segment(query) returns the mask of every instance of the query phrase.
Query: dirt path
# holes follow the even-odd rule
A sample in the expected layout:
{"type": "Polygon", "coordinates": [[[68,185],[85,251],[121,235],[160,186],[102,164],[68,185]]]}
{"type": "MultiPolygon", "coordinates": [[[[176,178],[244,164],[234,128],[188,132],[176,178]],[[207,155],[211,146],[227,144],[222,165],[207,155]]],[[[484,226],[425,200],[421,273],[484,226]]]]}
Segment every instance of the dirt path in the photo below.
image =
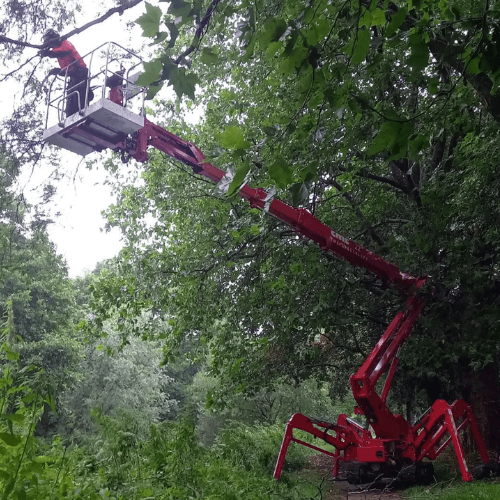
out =
{"type": "Polygon", "coordinates": [[[326,493],[323,498],[325,500],[402,500],[401,496],[396,489],[385,490],[371,489],[367,491],[362,490],[361,485],[352,485],[345,481],[333,481],[332,477],[333,459],[325,455],[315,455],[310,457],[307,465],[302,469],[301,473],[317,478],[316,480],[324,481],[326,486],[326,493]]]}

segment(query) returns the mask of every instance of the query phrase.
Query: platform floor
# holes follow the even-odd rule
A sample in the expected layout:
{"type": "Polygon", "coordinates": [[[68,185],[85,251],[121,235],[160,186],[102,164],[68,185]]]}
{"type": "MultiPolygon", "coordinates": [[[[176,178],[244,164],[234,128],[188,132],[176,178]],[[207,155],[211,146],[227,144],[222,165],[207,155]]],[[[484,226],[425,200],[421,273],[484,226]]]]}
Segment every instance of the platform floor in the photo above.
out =
{"type": "Polygon", "coordinates": [[[77,113],[65,119],[62,125],[57,124],[45,130],[43,134],[43,140],[67,150],[83,156],[95,151],[100,151],[111,148],[124,140],[129,135],[144,127],[144,117],[136,114],[105,98],[102,98],[96,102],[89,105],[82,114],[77,113]]]}

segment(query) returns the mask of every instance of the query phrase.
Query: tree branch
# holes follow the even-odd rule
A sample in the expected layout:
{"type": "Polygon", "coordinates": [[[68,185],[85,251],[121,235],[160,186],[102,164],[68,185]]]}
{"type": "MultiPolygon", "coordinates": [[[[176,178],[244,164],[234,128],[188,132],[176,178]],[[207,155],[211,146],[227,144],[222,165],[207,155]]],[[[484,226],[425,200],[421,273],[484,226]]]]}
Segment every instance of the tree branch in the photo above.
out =
{"type": "Polygon", "coordinates": [[[429,48],[434,57],[439,61],[443,61],[461,74],[463,78],[471,84],[477,92],[481,98],[485,107],[495,121],[500,122],[500,99],[497,95],[493,95],[491,91],[493,87],[493,83],[486,73],[472,74],[467,71],[467,66],[449,53],[449,46],[445,41],[437,39],[429,42],[429,48]]]}
{"type": "MultiPolygon", "coordinates": [[[[122,15],[125,11],[141,3],[144,0],[131,0],[128,2],[124,2],[121,6],[110,9],[100,17],[86,24],[79,28],[74,29],[65,35],[60,36],[61,40],[64,40],[74,35],[82,32],[94,25],[101,23],[116,13],[122,15]]],[[[31,48],[41,49],[45,47],[45,44],[39,45],[12,39],[2,35],[0,35],[0,43],[9,43],[20,46],[31,48]]]]}
{"type": "Polygon", "coordinates": [[[124,11],[136,6],[144,0],[131,0],[128,2],[124,2],[121,6],[113,8],[109,10],[103,15],[99,18],[71,31],[67,34],[61,37],[62,40],[66,39],[74,35],[82,32],[94,25],[101,23],[116,13],[117,13],[121,16],[124,12],[124,11]]]}
{"type": "Polygon", "coordinates": [[[352,197],[347,193],[343,189],[341,185],[334,179],[327,181],[323,180],[324,183],[334,186],[350,204],[356,214],[365,225],[366,225],[369,236],[380,246],[384,246],[385,244],[383,240],[374,229],[356,204],[352,197]]]}
{"type": "MultiPolygon", "coordinates": [[[[38,57],[38,55],[34,55],[36,56],[33,56],[27,60],[20,66],[16,69],[5,75],[0,79],[0,83],[4,81],[15,73],[19,71],[24,67],[30,63],[31,61],[37,57],[38,57]]],[[[36,65],[35,68],[36,70],[36,67],[39,65],[36,65]]],[[[33,74],[32,72],[31,77],[33,74]]]]}
{"type": "Polygon", "coordinates": [[[220,1],[221,0],[213,0],[207,11],[204,17],[196,31],[195,36],[191,44],[174,62],[177,66],[192,52],[196,50],[199,46],[204,35],[208,29],[209,22],[212,14],[215,9],[220,1]]]}
{"type": "MultiPolygon", "coordinates": [[[[408,195],[408,190],[406,186],[392,179],[386,177],[380,176],[367,172],[366,169],[361,169],[354,174],[358,176],[369,179],[379,182],[388,184],[402,191],[408,195]]],[[[344,172],[349,172],[345,167],[340,166],[339,169],[344,172]]]]}
{"type": "Polygon", "coordinates": [[[430,168],[431,172],[437,169],[441,162],[444,156],[446,141],[446,136],[444,135],[439,138],[434,146],[433,150],[432,159],[430,164],[430,168]]]}

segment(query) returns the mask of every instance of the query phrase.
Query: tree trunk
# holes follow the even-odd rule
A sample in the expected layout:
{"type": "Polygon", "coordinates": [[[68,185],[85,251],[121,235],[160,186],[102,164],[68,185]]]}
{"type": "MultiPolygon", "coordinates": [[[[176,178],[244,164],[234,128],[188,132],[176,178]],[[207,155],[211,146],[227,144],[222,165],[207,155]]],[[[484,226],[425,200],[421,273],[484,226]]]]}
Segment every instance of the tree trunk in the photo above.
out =
{"type": "Polygon", "coordinates": [[[444,62],[450,66],[456,71],[461,74],[464,79],[472,85],[480,97],[488,113],[498,122],[500,122],[500,97],[496,94],[492,94],[493,82],[485,73],[475,74],[468,73],[465,64],[454,56],[450,49],[454,49],[446,41],[438,39],[430,41],[428,45],[433,56],[440,62],[444,62]]]}
{"type": "Polygon", "coordinates": [[[498,378],[498,368],[496,364],[490,364],[481,371],[477,372],[468,372],[466,380],[466,386],[465,399],[472,407],[485,443],[486,447],[489,451],[498,451],[500,444],[500,386],[498,378]]]}

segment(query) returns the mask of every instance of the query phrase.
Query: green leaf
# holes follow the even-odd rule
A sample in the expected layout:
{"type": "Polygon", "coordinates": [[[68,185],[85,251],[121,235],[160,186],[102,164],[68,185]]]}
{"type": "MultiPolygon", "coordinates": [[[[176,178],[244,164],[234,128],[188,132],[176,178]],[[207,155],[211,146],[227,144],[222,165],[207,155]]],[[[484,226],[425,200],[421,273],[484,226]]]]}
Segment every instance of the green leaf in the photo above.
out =
{"type": "Polygon", "coordinates": [[[254,35],[252,35],[247,45],[246,46],[244,55],[242,55],[241,60],[243,61],[247,61],[251,59],[253,57],[255,46],[257,39],[254,35]]]}
{"type": "Polygon", "coordinates": [[[187,73],[182,67],[175,75],[171,74],[170,83],[172,84],[175,91],[179,99],[185,94],[186,95],[193,100],[195,99],[195,92],[196,84],[200,81],[195,73],[187,73]]]}
{"type": "Polygon", "coordinates": [[[212,65],[217,63],[218,61],[218,54],[219,50],[218,47],[207,47],[203,48],[202,53],[200,58],[202,62],[208,65],[212,65]]]}
{"type": "Polygon", "coordinates": [[[473,59],[469,60],[466,64],[466,71],[472,74],[478,74],[481,72],[480,67],[479,68],[481,58],[479,57],[474,57],[473,59]]]}
{"type": "Polygon", "coordinates": [[[250,162],[247,160],[241,164],[237,169],[236,167],[235,175],[232,181],[229,186],[228,190],[227,195],[230,196],[234,195],[241,186],[245,180],[246,176],[250,169],[250,162]]]}
{"type": "Polygon", "coordinates": [[[159,26],[162,15],[161,9],[146,2],[146,13],[139,17],[135,22],[140,25],[143,31],[142,36],[152,38],[156,36],[159,31],[159,26]]]}
{"type": "Polygon", "coordinates": [[[392,153],[388,160],[395,160],[400,159],[406,156],[408,151],[409,143],[409,138],[413,130],[413,126],[411,122],[399,123],[397,135],[395,135],[394,139],[389,145],[389,151],[392,153]]]}
{"type": "Polygon", "coordinates": [[[286,30],[287,26],[286,22],[281,19],[277,19],[273,20],[269,20],[265,23],[264,28],[264,32],[260,38],[260,42],[265,46],[273,42],[277,42],[286,30]]]}
{"type": "Polygon", "coordinates": [[[52,394],[48,394],[45,399],[46,402],[50,407],[53,413],[57,413],[56,408],[55,400],[53,395],[52,394]]]}
{"type": "Polygon", "coordinates": [[[208,391],[206,395],[206,407],[207,409],[211,409],[214,405],[215,404],[215,400],[212,391],[208,391]]]}
{"type": "Polygon", "coordinates": [[[381,152],[388,149],[389,151],[397,136],[400,124],[396,122],[392,121],[385,121],[382,125],[371,146],[368,148],[367,153],[370,155],[374,155],[381,152]]]}
{"type": "Polygon", "coordinates": [[[424,42],[423,37],[419,34],[410,35],[409,40],[411,48],[411,54],[408,59],[408,63],[416,72],[420,72],[427,67],[429,59],[429,49],[427,43],[424,42]]]}
{"type": "Polygon", "coordinates": [[[174,23],[168,22],[166,24],[168,29],[170,33],[170,38],[168,43],[167,48],[173,48],[178,37],[179,33],[179,31],[177,27],[174,23]]]}
{"type": "Polygon", "coordinates": [[[147,100],[150,100],[154,98],[156,94],[160,91],[163,86],[163,83],[162,83],[158,85],[151,84],[148,89],[146,97],[147,100]]]}
{"type": "Polygon", "coordinates": [[[19,436],[8,434],[10,433],[0,433],[0,439],[4,441],[7,445],[12,446],[16,446],[21,442],[21,438],[19,436]]]}
{"type": "Polygon", "coordinates": [[[393,36],[396,32],[398,28],[402,25],[406,18],[407,12],[406,8],[399,8],[396,13],[392,16],[391,20],[385,32],[385,36],[388,38],[393,36]]]}
{"type": "Polygon", "coordinates": [[[5,415],[2,417],[13,422],[20,423],[22,423],[25,419],[25,415],[18,413],[15,414],[5,415]]]}
{"type": "Polygon", "coordinates": [[[385,13],[382,9],[378,8],[375,9],[375,10],[371,12],[372,18],[371,22],[371,26],[381,26],[385,25],[386,21],[385,13]]]}
{"type": "Polygon", "coordinates": [[[432,77],[427,79],[427,88],[430,94],[434,95],[438,93],[439,89],[439,78],[437,77],[432,77]]]}
{"type": "Polygon", "coordinates": [[[271,136],[275,136],[278,130],[277,127],[266,126],[262,126],[264,127],[261,127],[263,132],[267,135],[273,137],[271,136]]]}
{"type": "Polygon", "coordinates": [[[455,20],[460,20],[460,19],[462,16],[462,14],[460,10],[457,6],[451,6],[450,9],[453,14],[455,20]]]}
{"type": "Polygon", "coordinates": [[[149,46],[159,44],[165,41],[169,33],[167,32],[158,32],[155,38],[151,44],[149,46]]]}
{"type": "Polygon", "coordinates": [[[178,78],[179,67],[175,64],[173,60],[168,57],[160,59],[162,65],[162,69],[160,77],[162,81],[168,80],[170,83],[170,80],[178,78]]]}
{"type": "Polygon", "coordinates": [[[250,143],[244,139],[243,133],[241,129],[237,126],[230,125],[232,126],[227,126],[221,134],[218,134],[217,138],[220,144],[223,148],[232,150],[247,149],[250,147],[250,143]]]}
{"type": "Polygon", "coordinates": [[[309,193],[306,183],[297,183],[290,187],[290,191],[292,195],[292,202],[294,206],[302,205],[308,201],[309,193]]]}
{"type": "Polygon", "coordinates": [[[136,82],[136,85],[141,86],[148,86],[154,82],[158,81],[163,67],[162,63],[160,59],[155,59],[149,62],[144,62],[144,67],[145,71],[141,74],[136,82]]]}
{"type": "Polygon", "coordinates": [[[19,357],[19,353],[15,351],[5,342],[1,345],[1,349],[5,352],[6,356],[9,361],[14,361],[18,359],[19,357]]]}
{"type": "Polygon", "coordinates": [[[282,159],[277,159],[269,168],[269,174],[271,178],[275,181],[277,186],[281,188],[285,188],[286,187],[293,182],[293,174],[287,163],[282,159]]]}
{"type": "Polygon", "coordinates": [[[22,402],[26,404],[28,404],[36,400],[37,399],[36,394],[31,392],[24,397],[22,398],[22,402]]]}
{"type": "Polygon", "coordinates": [[[419,153],[429,147],[429,140],[428,136],[420,134],[416,137],[416,138],[409,142],[409,148],[411,153],[413,157],[417,157],[419,153]]]}
{"type": "Polygon", "coordinates": [[[359,64],[363,62],[366,58],[370,45],[370,35],[369,31],[365,28],[359,28],[357,34],[357,42],[355,47],[354,52],[351,58],[351,64],[359,64]]]}
{"type": "Polygon", "coordinates": [[[291,52],[288,56],[283,56],[281,66],[281,70],[286,73],[289,73],[302,66],[302,65],[308,58],[308,52],[307,48],[302,45],[297,45],[291,52]]]}
{"type": "Polygon", "coordinates": [[[176,20],[176,24],[180,25],[186,22],[189,18],[192,8],[191,3],[187,2],[183,0],[171,0],[167,13],[172,15],[176,20]]]}

